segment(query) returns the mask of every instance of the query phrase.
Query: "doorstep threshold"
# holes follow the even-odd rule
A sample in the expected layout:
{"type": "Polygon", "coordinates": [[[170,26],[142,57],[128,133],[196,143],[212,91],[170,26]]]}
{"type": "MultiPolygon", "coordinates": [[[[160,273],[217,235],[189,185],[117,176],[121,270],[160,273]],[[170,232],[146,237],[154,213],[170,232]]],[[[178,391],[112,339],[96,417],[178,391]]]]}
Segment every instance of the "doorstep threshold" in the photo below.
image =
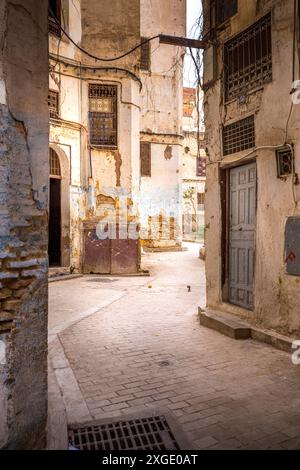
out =
{"type": "Polygon", "coordinates": [[[241,340],[252,339],[269,345],[275,347],[275,348],[289,353],[292,351],[293,339],[289,337],[280,334],[272,330],[262,329],[252,325],[232,314],[225,312],[216,310],[206,309],[204,310],[199,307],[199,319],[201,325],[207,327],[236,340],[241,340]]]}

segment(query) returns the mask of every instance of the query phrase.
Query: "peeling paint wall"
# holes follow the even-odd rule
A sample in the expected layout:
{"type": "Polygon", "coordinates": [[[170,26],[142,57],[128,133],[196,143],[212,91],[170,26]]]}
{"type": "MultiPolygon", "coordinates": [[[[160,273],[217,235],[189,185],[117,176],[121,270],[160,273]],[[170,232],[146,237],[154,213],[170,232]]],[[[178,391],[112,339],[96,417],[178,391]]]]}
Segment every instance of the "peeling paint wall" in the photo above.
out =
{"type": "MultiPolygon", "coordinates": [[[[215,163],[222,158],[220,136],[220,126],[254,113],[255,119],[256,146],[280,145],[284,143],[287,124],[291,106],[293,39],[293,0],[283,0],[247,1],[239,0],[239,13],[231,19],[219,33],[218,39],[223,42],[249,26],[271,10],[272,17],[273,78],[272,82],[248,94],[243,102],[236,100],[224,105],[222,82],[224,70],[220,54],[218,54],[217,73],[216,82],[206,91],[205,102],[206,134],[210,161],[207,172],[207,188],[206,211],[207,284],[208,304],[209,308],[224,309],[246,318],[254,324],[296,337],[300,331],[299,307],[300,303],[300,277],[286,275],[284,248],[285,224],[288,216],[300,216],[299,204],[295,207],[292,188],[292,175],[283,180],[277,178],[275,151],[266,149],[258,149],[254,155],[257,165],[257,218],[255,272],[255,307],[253,313],[227,304],[224,296],[221,276],[222,266],[222,251],[221,240],[222,222],[219,163],[215,163]]],[[[295,144],[295,172],[300,173],[299,105],[295,105],[288,124],[288,142],[295,144]]],[[[296,198],[300,198],[299,186],[294,186],[296,198]]],[[[225,160],[229,161],[242,156],[243,152],[225,160]]],[[[210,66],[207,59],[205,66],[210,66]]]]}
{"type": "MultiPolygon", "coordinates": [[[[182,143],[183,139],[182,130],[182,116],[183,96],[182,87],[183,59],[184,49],[179,47],[158,44],[158,40],[151,41],[151,62],[150,71],[141,71],[143,86],[141,98],[141,141],[151,142],[151,177],[141,177],[141,219],[142,237],[146,238],[150,232],[154,235],[158,233],[158,239],[144,240],[145,245],[161,247],[180,245],[182,240],[182,190],[181,181],[182,143]],[[160,217],[163,217],[164,234],[160,229],[160,217]]],[[[163,33],[168,35],[185,36],[186,32],[186,0],[167,0],[163,2],[156,0],[141,0],[141,37],[148,38],[163,33]]]]}
{"type": "Polygon", "coordinates": [[[47,233],[48,175],[49,171],[48,154],[48,116],[47,101],[48,79],[47,16],[47,1],[1,1],[0,10],[0,124],[1,130],[0,149],[0,339],[5,350],[5,359],[0,362],[0,447],[12,449],[40,449],[45,448],[47,408],[47,302],[47,233]]]}
{"type": "MultiPolygon", "coordinates": [[[[61,40],[50,35],[49,44],[53,58],[51,62],[53,68],[50,74],[50,88],[60,92],[59,123],[51,119],[50,144],[64,153],[70,164],[70,250],[69,263],[80,272],[84,261],[86,232],[99,223],[118,223],[122,225],[131,224],[127,229],[137,231],[141,217],[148,228],[148,217],[153,215],[153,223],[162,213],[166,215],[165,224],[172,229],[173,239],[169,240],[167,235],[163,244],[171,245],[181,242],[181,188],[182,126],[182,61],[183,49],[171,46],[160,46],[156,54],[157,40],[150,44],[153,52],[151,74],[142,73],[140,69],[141,49],[117,61],[97,61],[82,53],[65,38],[61,40]],[[91,146],[89,141],[88,124],[89,105],[88,88],[91,82],[117,86],[117,119],[118,137],[117,148],[104,148],[91,146]],[[140,140],[152,141],[152,178],[147,181],[140,177],[140,140]],[[56,66],[56,56],[58,49],[60,55],[69,59],[56,66]],[[110,198],[115,202],[109,208],[105,202],[110,198]],[[85,67],[79,69],[80,62],[85,67]]],[[[159,2],[119,0],[114,3],[114,8],[107,8],[107,2],[91,0],[66,1],[64,6],[68,5],[68,30],[71,37],[76,39],[81,46],[96,56],[107,58],[118,56],[140,43],[142,37],[152,36],[163,31],[167,34],[185,35],[185,1],[178,0],[159,2]]],[[[62,251],[68,252],[67,241],[62,251]]]]}
{"type": "Polygon", "coordinates": [[[183,240],[203,240],[204,234],[204,204],[198,205],[198,194],[202,194],[203,201],[205,197],[205,176],[197,176],[197,167],[198,145],[200,158],[206,158],[204,134],[204,128],[202,115],[203,97],[203,91],[199,95],[199,107],[200,115],[198,118],[197,101],[197,90],[192,88],[184,88],[183,113],[183,132],[184,138],[182,152],[182,193],[183,199],[182,203],[183,211],[183,240]]]}
{"type": "MultiPolygon", "coordinates": [[[[118,62],[98,62],[83,54],[63,36],[61,41],[50,34],[49,43],[53,59],[51,63],[55,65],[55,55],[58,49],[61,56],[69,58],[67,63],[61,63],[50,72],[50,89],[58,91],[60,98],[58,120],[51,120],[50,137],[50,145],[62,156],[69,161],[69,204],[70,224],[65,229],[63,251],[69,251],[69,257],[63,256],[63,265],[74,267],[78,272],[82,270],[85,254],[84,242],[86,230],[97,227],[98,223],[105,219],[107,223],[124,223],[135,220],[138,225],[139,167],[140,91],[139,77],[134,78],[130,73],[138,74],[139,54],[135,53],[118,62]],[[89,103],[88,90],[90,82],[117,86],[117,111],[118,143],[117,148],[101,148],[90,146],[88,126],[89,103]],[[118,201],[120,208],[116,211],[115,206],[108,211],[104,201],[108,198],[118,201]],[[133,201],[129,214],[126,205],[127,197],[133,201]],[[82,62],[86,68],[80,69],[75,66],[82,62]],[[129,71],[117,71],[116,67],[129,71]]],[[[140,14],[139,1],[130,2],[123,0],[114,3],[114,9],[107,9],[106,1],[65,1],[68,6],[68,30],[71,37],[77,40],[81,46],[96,56],[103,57],[113,57],[127,51],[140,42],[140,14]],[[126,25],[124,25],[124,10],[126,13],[126,25]]],[[[66,212],[66,207],[61,208],[66,212]]]]}

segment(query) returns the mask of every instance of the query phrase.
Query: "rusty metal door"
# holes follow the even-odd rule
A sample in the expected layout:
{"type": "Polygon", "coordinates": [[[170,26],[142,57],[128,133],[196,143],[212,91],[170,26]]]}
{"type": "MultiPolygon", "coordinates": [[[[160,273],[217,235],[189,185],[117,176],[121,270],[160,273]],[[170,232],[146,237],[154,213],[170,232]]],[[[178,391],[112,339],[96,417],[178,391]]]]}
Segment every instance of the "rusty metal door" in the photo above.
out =
{"type": "Polygon", "coordinates": [[[229,244],[229,301],[234,304],[249,309],[253,309],[254,300],[253,297],[254,275],[255,247],[256,221],[256,163],[247,164],[230,170],[230,185],[229,244]]]}

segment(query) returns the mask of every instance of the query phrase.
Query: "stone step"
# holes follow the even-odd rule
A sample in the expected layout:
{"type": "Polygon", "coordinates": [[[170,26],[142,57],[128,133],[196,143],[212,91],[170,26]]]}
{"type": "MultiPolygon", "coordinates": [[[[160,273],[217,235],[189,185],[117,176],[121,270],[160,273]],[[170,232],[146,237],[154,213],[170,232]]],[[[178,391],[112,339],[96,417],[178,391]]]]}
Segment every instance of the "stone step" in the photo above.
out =
{"type": "Polygon", "coordinates": [[[200,324],[232,338],[238,340],[252,339],[256,341],[262,342],[278,349],[289,353],[293,353],[293,338],[288,337],[271,330],[261,329],[256,327],[229,313],[212,310],[208,309],[204,310],[199,307],[199,314],[200,324]]]}
{"type": "Polygon", "coordinates": [[[230,315],[224,313],[211,310],[203,310],[199,308],[199,316],[201,325],[212,329],[217,331],[225,335],[237,340],[243,340],[251,338],[251,326],[239,319],[234,318],[230,315]]]}

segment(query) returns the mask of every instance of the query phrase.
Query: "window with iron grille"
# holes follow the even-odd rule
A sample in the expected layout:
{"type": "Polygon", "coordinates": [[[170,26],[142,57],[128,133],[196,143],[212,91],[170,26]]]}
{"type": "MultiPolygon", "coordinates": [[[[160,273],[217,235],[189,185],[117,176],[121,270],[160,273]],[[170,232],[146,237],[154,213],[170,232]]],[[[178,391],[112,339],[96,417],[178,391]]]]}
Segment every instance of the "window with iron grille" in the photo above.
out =
{"type": "Polygon", "coordinates": [[[147,142],[141,142],[140,145],[140,162],[141,176],[145,176],[150,177],[151,175],[151,143],[147,142]]]}
{"type": "Polygon", "coordinates": [[[55,91],[51,90],[49,90],[48,93],[48,104],[50,116],[50,118],[54,118],[55,119],[59,117],[59,93],[55,91]]]}
{"type": "Polygon", "coordinates": [[[50,147],[49,155],[50,175],[51,177],[60,178],[61,176],[61,170],[59,158],[56,152],[51,148],[50,147]]]}
{"type": "MultiPolygon", "coordinates": [[[[140,66],[141,70],[148,71],[150,71],[151,62],[150,45],[150,41],[147,42],[141,46],[140,51],[141,49],[140,66]]],[[[148,39],[146,38],[141,38],[141,41],[142,43],[148,39]]]]}
{"type": "Polygon", "coordinates": [[[117,86],[97,84],[89,84],[89,121],[90,143],[94,146],[116,148],[118,144],[117,139],[117,86]]]}
{"type": "Polygon", "coordinates": [[[255,129],[254,116],[251,116],[244,119],[238,121],[232,124],[228,125],[223,128],[223,153],[225,156],[239,152],[248,149],[255,147],[255,129]]]}
{"type": "Polygon", "coordinates": [[[206,175],[206,159],[202,157],[198,156],[197,159],[197,165],[196,172],[196,176],[201,177],[205,177],[206,175]]]}
{"type": "Polygon", "coordinates": [[[227,101],[236,97],[243,95],[249,91],[268,82],[272,81],[272,46],[271,23],[271,14],[269,14],[236,37],[225,44],[224,49],[225,81],[225,98],[227,101]]]}
{"type": "Polygon", "coordinates": [[[49,33],[60,38],[61,36],[61,29],[59,25],[60,23],[61,25],[61,0],[49,0],[49,8],[48,25],[49,33]]]}
{"type": "Polygon", "coordinates": [[[217,26],[221,24],[236,14],[238,10],[238,0],[216,0],[216,22],[217,26]]]}
{"type": "Polygon", "coordinates": [[[288,146],[280,148],[276,151],[277,163],[277,168],[278,178],[285,178],[285,177],[293,174],[294,170],[294,162],[293,153],[292,149],[288,146]]]}

